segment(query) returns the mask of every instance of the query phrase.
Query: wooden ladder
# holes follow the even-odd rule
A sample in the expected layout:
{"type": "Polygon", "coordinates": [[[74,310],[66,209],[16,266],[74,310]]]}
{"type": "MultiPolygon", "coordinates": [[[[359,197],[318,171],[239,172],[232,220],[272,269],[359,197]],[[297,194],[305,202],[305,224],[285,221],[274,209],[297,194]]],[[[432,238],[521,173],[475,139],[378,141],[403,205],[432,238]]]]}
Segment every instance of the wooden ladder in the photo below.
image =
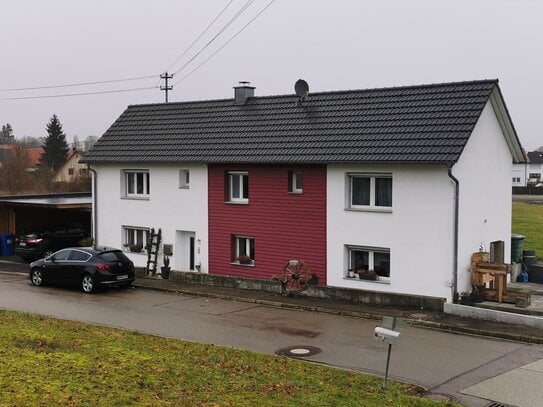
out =
{"type": "Polygon", "coordinates": [[[157,272],[157,259],[161,241],[161,229],[159,228],[157,234],[154,228],[152,228],[148,237],[147,242],[147,257],[148,255],[146,270],[147,275],[151,275],[155,276],[157,272]]]}

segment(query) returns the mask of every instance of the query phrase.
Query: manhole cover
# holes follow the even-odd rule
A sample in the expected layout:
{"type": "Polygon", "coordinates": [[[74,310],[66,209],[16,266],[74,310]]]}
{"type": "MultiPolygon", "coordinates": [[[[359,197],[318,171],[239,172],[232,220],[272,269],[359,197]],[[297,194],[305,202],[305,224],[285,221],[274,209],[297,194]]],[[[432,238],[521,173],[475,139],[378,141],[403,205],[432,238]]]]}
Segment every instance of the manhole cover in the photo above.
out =
{"type": "Polygon", "coordinates": [[[321,352],[321,349],[311,346],[307,346],[303,345],[301,346],[292,346],[285,348],[280,349],[275,352],[278,355],[290,357],[297,358],[312,356],[321,352]]]}

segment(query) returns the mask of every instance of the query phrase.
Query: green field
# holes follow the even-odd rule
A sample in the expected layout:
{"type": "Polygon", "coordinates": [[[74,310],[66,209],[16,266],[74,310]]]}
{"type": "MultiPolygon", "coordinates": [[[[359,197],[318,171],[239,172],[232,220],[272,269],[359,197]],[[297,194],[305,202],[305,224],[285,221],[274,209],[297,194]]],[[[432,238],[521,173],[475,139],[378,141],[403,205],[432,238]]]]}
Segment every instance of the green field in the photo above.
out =
{"type": "Polygon", "coordinates": [[[420,388],[390,381],[385,392],[381,392],[382,378],[336,369],[283,357],[265,355],[227,348],[186,342],[103,327],[0,310],[0,406],[231,406],[445,406],[453,404],[433,401],[419,397],[420,388]]]}
{"type": "Polygon", "coordinates": [[[512,224],[512,232],[520,234],[525,236],[524,249],[536,250],[536,255],[538,259],[543,260],[543,205],[526,203],[515,202],[513,203],[512,224]]]}

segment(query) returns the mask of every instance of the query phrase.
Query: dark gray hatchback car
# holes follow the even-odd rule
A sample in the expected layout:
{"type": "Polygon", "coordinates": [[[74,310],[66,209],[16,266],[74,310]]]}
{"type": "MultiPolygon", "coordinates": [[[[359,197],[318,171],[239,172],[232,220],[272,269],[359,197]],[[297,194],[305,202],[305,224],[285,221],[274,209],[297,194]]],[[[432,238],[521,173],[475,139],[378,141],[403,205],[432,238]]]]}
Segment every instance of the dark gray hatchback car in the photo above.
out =
{"type": "Polygon", "coordinates": [[[109,247],[101,246],[99,247],[73,247],[60,250],[47,257],[31,263],[29,277],[32,283],[37,286],[45,284],[53,284],[79,286],[84,293],[93,293],[98,287],[111,286],[129,287],[135,279],[135,270],[133,264],[121,250],[109,247]]]}

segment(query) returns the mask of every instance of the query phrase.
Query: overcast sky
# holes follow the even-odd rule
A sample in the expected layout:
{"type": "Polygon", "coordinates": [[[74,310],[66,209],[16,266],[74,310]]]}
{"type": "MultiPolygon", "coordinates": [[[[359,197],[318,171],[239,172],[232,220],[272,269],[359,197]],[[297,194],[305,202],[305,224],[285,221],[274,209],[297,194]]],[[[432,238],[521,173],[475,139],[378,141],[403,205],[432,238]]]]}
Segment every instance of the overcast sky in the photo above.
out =
{"type": "Polygon", "coordinates": [[[76,134],[81,141],[89,135],[101,136],[129,104],[164,102],[164,93],[154,87],[161,84],[158,76],[167,69],[176,73],[170,83],[175,85],[169,101],[231,98],[237,81],[251,81],[257,96],[294,93],[294,82],[301,77],[309,83],[310,92],[397,86],[497,78],[520,139],[525,149],[532,150],[543,145],[543,0],[276,0],[236,37],[213,57],[198,67],[269,4],[271,0],[234,0],[203,36],[178,62],[171,66],[231,1],[223,0],[0,0],[0,124],[11,123],[17,138],[46,136],[45,127],[52,114],[57,114],[70,141],[76,134]],[[87,86],[11,91],[5,89],[51,86],[147,77],[152,78],[87,86]],[[152,89],[85,96],[30,98],[38,96],[123,90],[136,88],[152,89]],[[247,4],[251,5],[206,48],[202,49],[247,4]]]}

